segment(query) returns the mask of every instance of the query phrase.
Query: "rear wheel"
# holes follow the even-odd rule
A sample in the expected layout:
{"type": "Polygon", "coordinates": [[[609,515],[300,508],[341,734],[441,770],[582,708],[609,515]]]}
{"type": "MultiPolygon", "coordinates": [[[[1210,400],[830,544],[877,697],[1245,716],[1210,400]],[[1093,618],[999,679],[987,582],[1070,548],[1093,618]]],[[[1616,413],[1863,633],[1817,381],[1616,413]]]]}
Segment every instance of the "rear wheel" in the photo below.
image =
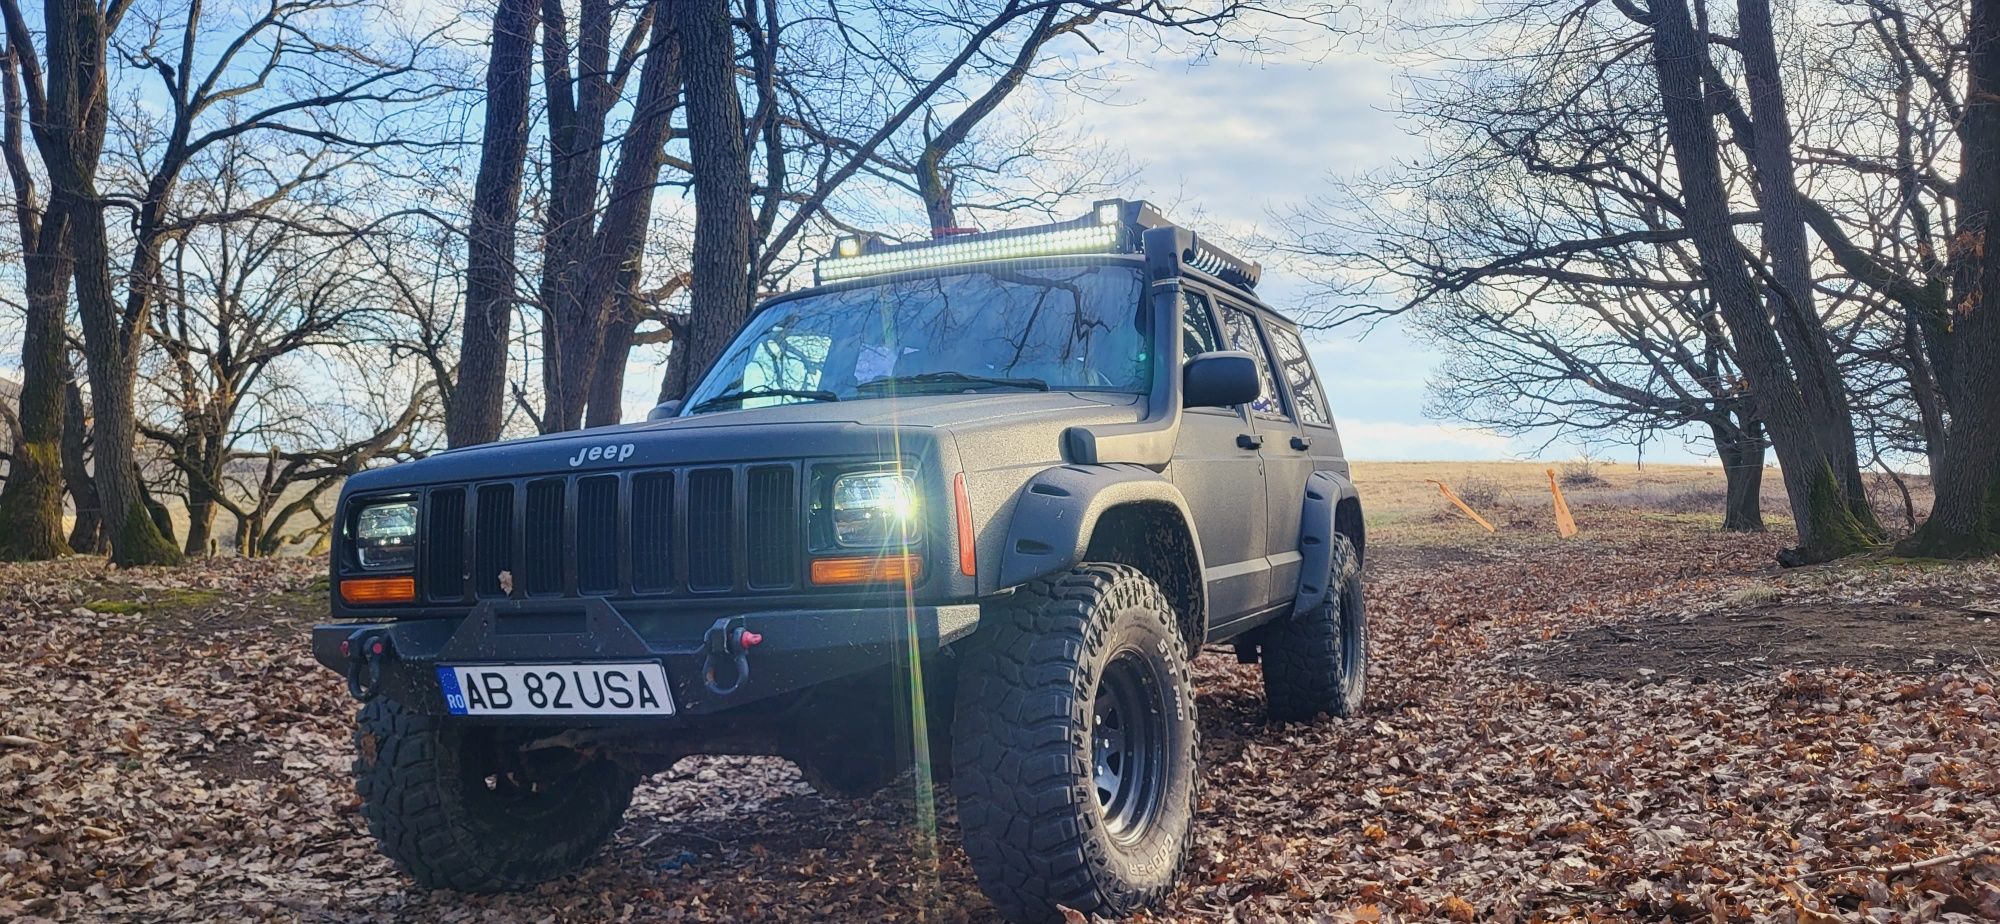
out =
{"type": "Polygon", "coordinates": [[[1186,647],[1177,630],[1174,612],[1157,586],[1140,572],[1120,564],[1087,564],[1015,592],[1001,613],[983,624],[977,641],[961,668],[953,736],[954,786],[965,847],[982,889],[1007,919],[1025,922],[1062,921],[1061,907],[1114,918],[1157,902],[1172,889],[1188,852],[1199,785],[1196,714],[1186,647]]]}
{"type": "Polygon", "coordinates": [[[1260,630],[1259,644],[1268,713],[1274,720],[1309,720],[1323,713],[1345,718],[1359,711],[1365,697],[1367,665],[1367,623],[1359,557],[1347,536],[1335,534],[1331,568],[1331,583],[1325,600],[1309,611],[1278,620],[1260,630]]]}
{"type": "Polygon", "coordinates": [[[636,774],[607,760],[582,758],[565,749],[522,752],[521,738],[507,729],[466,725],[416,713],[383,698],[364,705],[357,720],[354,771],[368,826],[384,852],[422,886],[472,892],[516,891],[558,877],[583,865],[620,824],[637,782],[636,774]]]}

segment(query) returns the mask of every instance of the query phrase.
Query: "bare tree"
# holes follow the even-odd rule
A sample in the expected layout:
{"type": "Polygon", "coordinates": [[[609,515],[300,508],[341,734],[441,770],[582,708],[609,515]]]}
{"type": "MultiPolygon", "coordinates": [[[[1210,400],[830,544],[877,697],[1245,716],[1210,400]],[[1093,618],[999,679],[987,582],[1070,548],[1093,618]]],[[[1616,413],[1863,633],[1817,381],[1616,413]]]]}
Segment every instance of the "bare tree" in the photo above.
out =
{"type": "Polygon", "coordinates": [[[70,551],[62,534],[62,437],[64,390],[70,377],[67,353],[67,297],[72,267],[66,214],[45,204],[29,159],[23,123],[28,109],[24,96],[46,110],[47,89],[38,57],[17,10],[10,4],[4,8],[9,26],[4,56],[0,56],[0,79],[4,79],[4,130],[0,138],[12,191],[16,226],[22,250],[25,287],[22,357],[23,378],[6,483],[0,490],[0,559],[35,560],[54,558],[70,551]]]}
{"type": "Polygon", "coordinates": [[[1959,124],[1960,166],[1957,187],[1959,225],[1950,250],[1953,298],[1948,308],[1949,325],[1940,359],[1946,360],[1945,393],[1951,412],[1950,430],[1936,475],[1937,497],[1931,517],[1907,542],[1907,549],[1925,554],[1955,557],[2000,552],[2000,402],[1992,398],[2000,385],[2000,248],[1993,240],[2000,213],[2000,5],[1990,0],[1972,0],[1967,36],[1968,60],[1963,114],[1959,124]]]}
{"type": "MultiPolygon", "coordinates": [[[[1723,521],[1731,529],[1760,530],[1765,437],[1689,239],[1650,68],[1640,54],[1645,39],[1619,17],[1565,20],[1570,44],[1550,53],[1540,48],[1499,47],[1464,63],[1447,78],[1411,82],[1402,113],[1422,126],[1428,153],[1396,170],[1350,182],[1288,217],[1289,237],[1277,245],[1327,281],[1314,301],[1314,323],[1329,326],[1404,315],[1411,330],[1442,354],[1431,384],[1430,412],[1514,435],[1636,441],[1693,426],[1705,430],[1728,478],[1723,521]]],[[[1760,220],[1756,212],[1738,212],[1730,220],[1740,227],[1760,220]]]]}
{"type": "Polygon", "coordinates": [[[467,236],[465,313],[459,357],[448,400],[447,427],[449,445],[456,447],[494,441],[500,436],[504,422],[509,335],[516,304],[515,229],[520,217],[519,201],[528,141],[528,117],[533,69],[533,51],[539,15],[539,0],[501,0],[495,12],[485,84],[486,94],[478,170],[467,236]]]}
{"type": "Polygon", "coordinates": [[[540,417],[544,430],[568,430],[583,424],[587,405],[592,426],[618,422],[622,373],[614,390],[603,369],[626,362],[631,327],[621,323],[619,334],[610,333],[615,321],[630,316],[631,291],[638,283],[648,224],[681,83],[681,46],[675,18],[661,11],[658,2],[641,5],[614,61],[611,51],[613,10],[608,0],[584,0],[580,8],[573,70],[562,5],[550,0],[544,9],[543,58],[549,127],[549,192],[544,221],[541,286],[543,411],[540,417]],[[609,115],[635,71],[639,86],[622,137],[610,139],[609,115]],[[608,184],[604,183],[605,151],[616,148],[617,160],[608,184]]]}
{"type": "MultiPolygon", "coordinates": [[[[270,132],[325,150],[367,150],[389,142],[381,138],[349,137],[338,119],[345,109],[411,104],[431,92],[421,81],[411,82],[422,41],[397,47],[398,60],[384,60],[360,34],[329,34],[366,18],[366,9],[333,0],[275,0],[265,8],[211,14],[202,4],[140,9],[133,1],[53,0],[44,4],[46,88],[28,93],[31,121],[49,183],[51,208],[65,215],[89,377],[94,472],[114,561],[123,564],[170,562],[180,557],[146,512],[148,498],[137,474],[135,384],[150,312],[154,309],[165,244],[188,229],[171,208],[183,168],[207,148],[247,134],[270,132]],[[155,78],[168,113],[120,163],[119,187],[107,195],[104,157],[113,61],[155,78]],[[115,248],[106,212],[113,207],[128,215],[115,248]]],[[[31,35],[15,0],[2,4],[12,47],[31,48],[31,35]]]]}
{"type": "MultiPolygon", "coordinates": [[[[351,228],[362,223],[343,199],[360,197],[328,179],[278,198],[264,193],[262,179],[287,153],[244,135],[213,147],[189,165],[179,200],[187,215],[213,216],[167,242],[142,381],[155,413],[142,416],[140,430],[176,472],[187,513],[184,553],[196,556],[210,551],[216,513],[226,511],[240,523],[250,520],[259,495],[233,487],[240,461],[281,452],[289,458],[308,457],[312,466],[359,468],[352,456],[364,447],[400,441],[423,416],[421,407],[390,412],[357,435],[337,434],[330,441],[347,449],[327,449],[311,441],[327,417],[325,404],[340,399],[340,380],[367,382],[370,371],[392,364],[379,354],[404,339],[405,314],[397,290],[382,279],[386,269],[363,253],[351,228]],[[337,361],[344,374],[304,385],[294,370],[302,361],[315,365],[337,361]]],[[[272,489],[282,490],[302,481],[267,470],[272,489]]],[[[255,529],[239,536],[239,552],[257,551],[255,529]]],[[[431,395],[429,387],[401,390],[413,400],[431,395]]],[[[384,384],[369,389],[393,394],[384,384]]]]}
{"type": "Polygon", "coordinates": [[[1736,357],[1779,458],[1800,542],[1788,559],[1797,562],[1823,561],[1860,550],[1877,538],[1873,520],[1859,518],[1839,479],[1839,458],[1855,454],[1854,443],[1834,444],[1815,425],[1800,367],[1812,369],[1808,361],[1787,352],[1764,307],[1749,257],[1735,237],[1713,116],[1712,89],[1706,82],[1707,41],[1697,30],[1686,0],[1652,0],[1647,10],[1620,7],[1651,31],[1652,60],[1659,79],[1659,94],[1686,211],[1684,218],[1712,294],[1735,346],[1736,357]]]}
{"type": "Polygon", "coordinates": [[[752,294],[750,164],[744,136],[742,104],[736,86],[735,39],[727,0],[682,0],[672,5],[674,23],[684,54],[683,73],[696,209],[690,276],[692,295],[688,336],[678,342],[662,397],[678,397],[686,392],[726,346],[746,315],[752,294]]]}

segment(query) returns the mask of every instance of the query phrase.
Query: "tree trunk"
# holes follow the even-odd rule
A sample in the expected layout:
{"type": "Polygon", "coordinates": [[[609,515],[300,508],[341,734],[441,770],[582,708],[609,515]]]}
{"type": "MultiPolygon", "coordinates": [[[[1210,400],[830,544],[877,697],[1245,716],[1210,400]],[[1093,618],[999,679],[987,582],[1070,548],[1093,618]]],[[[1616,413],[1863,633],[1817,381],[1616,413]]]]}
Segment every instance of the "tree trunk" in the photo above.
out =
{"type": "Polygon", "coordinates": [[[1865,549],[1875,534],[1854,517],[1806,405],[1806,399],[1792,375],[1783,346],[1772,329],[1732,225],[1717,136],[1704,90],[1705,41],[1695,30],[1686,0],[1652,0],[1653,62],[1658,77],[1662,108],[1686,207],[1684,219],[1714,299],[1736,345],[1736,360],[1748,383],[1758,418],[1764,422],[1780,461],[1799,534],[1799,547],[1782,557],[1789,562],[1824,561],[1865,549]]]}
{"type": "MultiPolygon", "coordinates": [[[[111,284],[111,262],[103,212],[106,205],[95,186],[107,119],[106,54],[109,27],[105,11],[92,0],[50,0],[45,6],[47,77],[47,117],[35,126],[50,184],[50,209],[65,216],[78,310],[82,319],[87,373],[92,386],[94,467],[114,563],[122,566],[180,562],[180,552],[162,535],[145,510],[135,464],[136,419],[134,403],[139,337],[144,335],[145,292],[131,292],[128,304],[122,306],[111,284]]],[[[155,275],[144,261],[155,256],[143,243],[136,248],[129,278],[138,286],[150,285],[155,275]]],[[[159,209],[159,203],[142,203],[142,209],[159,209]]]]}
{"type": "MultiPolygon", "coordinates": [[[[616,295],[618,307],[605,331],[600,360],[593,369],[585,426],[592,427],[614,425],[621,422],[623,414],[623,394],[627,367],[638,320],[631,307],[632,295],[628,289],[616,295]]],[[[620,273],[621,280],[628,274],[620,273]]]]}
{"type": "Polygon", "coordinates": [[[1726,493],[1723,528],[1730,531],[1763,532],[1766,528],[1761,515],[1761,490],[1765,459],[1765,444],[1761,426],[1752,420],[1742,427],[1730,420],[1710,421],[1715,447],[1725,475],[1726,493]]]}
{"type": "Polygon", "coordinates": [[[48,216],[36,241],[25,241],[26,311],[22,351],[23,376],[19,407],[20,441],[14,450],[4,488],[0,488],[0,560],[49,560],[71,552],[62,532],[64,385],[68,378],[66,331],[67,293],[71,269],[65,244],[49,239],[49,235],[63,235],[65,222],[57,215],[48,216]]]}
{"type": "Polygon", "coordinates": [[[136,470],[133,473],[133,480],[138,486],[140,501],[148,519],[166,543],[173,544],[175,535],[175,524],[170,510],[155,496],[146,482],[142,473],[136,470]]]}
{"type": "MultiPolygon", "coordinates": [[[[93,190],[85,186],[72,228],[77,265],[77,294],[83,320],[86,359],[92,388],[94,461],[113,562],[121,566],[180,563],[182,556],[149,514],[137,467],[135,394],[138,344],[134,340],[143,323],[127,324],[109,279],[109,255],[102,212],[93,190]]],[[[133,281],[152,278],[142,267],[133,271],[133,281]]]]}
{"type": "MultiPolygon", "coordinates": [[[[681,55],[671,17],[662,9],[652,23],[631,122],[619,146],[619,157],[600,218],[593,228],[589,198],[578,204],[572,232],[550,241],[565,248],[565,274],[557,290],[544,293],[549,316],[544,368],[545,394],[544,431],[571,430],[587,421],[594,426],[617,421],[621,414],[623,367],[630,350],[629,292],[637,282],[655,190],[662,165],[681,78],[681,55]],[[600,409],[600,394],[609,400],[600,409]],[[615,385],[607,396],[602,390],[615,385]]],[[[579,128],[594,133],[595,143],[587,146],[593,157],[602,148],[605,123],[602,110],[579,107],[579,128]]],[[[595,195],[596,173],[586,175],[595,195]]]]}
{"type": "Polygon", "coordinates": [[[1754,133],[1749,150],[1755,169],[1754,193],[1763,216],[1760,227],[1770,257],[1773,283],[1770,311],[1805,400],[1806,410],[1829,464],[1846,495],[1851,514],[1872,532],[1879,533],[1861,474],[1850,400],[1830,342],[1814,304],[1813,275],[1804,214],[1797,186],[1792,147],[1794,136],[1777,54],[1769,0],[1738,0],[1740,49],[1744,64],[1754,133]]]}
{"type": "Polygon", "coordinates": [[[213,528],[218,505],[207,492],[190,484],[187,494],[186,512],[188,523],[187,533],[183,545],[184,554],[190,557],[204,557],[212,552],[213,528]]]}
{"type": "Polygon", "coordinates": [[[749,165],[735,71],[735,42],[727,0],[680,0],[669,4],[683,56],[684,87],[696,203],[696,215],[691,260],[691,298],[687,337],[675,342],[662,387],[661,400],[683,398],[720,355],[744,321],[749,305],[752,282],[749,271],[751,213],[749,165]]]}
{"type": "Polygon", "coordinates": [[[2000,213],[2000,0],[1972,0],[1967,42],[1969,50],[1964,114],[1959,127],[1961,166],[1958,179],[1958,229],[1952,240],[1953,300],[1950,306],[1949,364],[1938,364],[1951,414],[1946,441],[1935,476],[1936,497],[1929,520],[1901,545],[1903,553],[1935,557],[1968,557],[2000,552],[2000,401],[1993,398],[2000,390],[2000,245],[1993,240],[2000,213]]]}
{"type": "Polygon", "coordinates": [[[916,177],[919,195],[923,202],[933,235],[958,227],[952,185],[943,173],[942,160],[948,151],[934,142],[927,147],[916,163],[916,177]]]}
{"type": "Polygon", "coordinates": [[[62,459],[64,478],[75,514],[75,518],[68,540],[69,548],[78,553],[99,553],[105,551],[101,505],[94,479],[89,471],[86,449],[88,438],[88,424],[81,390],[71,376],[64,386],[65,407],[62,428],[62,459]]]}
{"type": "Polygon", "coordinates": [[[607,123],[605,105],[611,8],[605,0],[580,0],[575,35],[576,69],[572,73],[570,24],[562,0],[543,0],[541,62],[546,102],[548,165],[548,188],[542,219],[542,275],[539,287],[542,326],[543,432],[574,430],[581,418],[592,360],[602,335],[601,322],[586,303],[582,277],[594,236],[594,221],[607,123]]]}
{"type": "Polygon", "coordinates": [[[528,133],[527,126],[538,0],[500,0],[495,16],[487,76],[482,148],[469,229],[464,323],[457,381],[447,402],[446,425],[448,445],[458,447],[498,440],[504,419],[509,336],[515,301],[515,228],[519,220],[519,200],[528,133]]]}

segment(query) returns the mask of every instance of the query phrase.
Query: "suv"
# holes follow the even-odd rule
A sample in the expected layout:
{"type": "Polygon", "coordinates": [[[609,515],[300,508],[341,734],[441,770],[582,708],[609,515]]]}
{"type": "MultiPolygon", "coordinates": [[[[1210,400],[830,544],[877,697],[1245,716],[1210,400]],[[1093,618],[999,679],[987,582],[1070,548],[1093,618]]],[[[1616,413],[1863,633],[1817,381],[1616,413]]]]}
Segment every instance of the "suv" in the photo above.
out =
{"type": "Polygon", "coordinates": [[[356,475],[343,488],[331,565],[333,623],[314,628],[313,653],[361,700],[354,769],[366,819],[383,850],[423,886],[475,891],[521,889],[580,867],[620,823],[638,779],[693,754],[770,754],[789,758],[823,792],[867,793],[910,769],[950,780],[966,851],[982,889],[1010,920],[1060,920],[1060,907],[1118,917],[1168,893],[1189,851],[1201,777],[1191,660],[1203,644],[1230,643],[1239,661],[1261,663],[1270,715],[1287,720],[1354,713],[1365,691],[1364,518],[1326,401],[1295,326],[1254,296],[1260,270],[1168,222],[1146,202],[1111,200],[1075,222],[898,245],[850,237],[817,266],[817,286],[765,301],[685,402],[663,403],[646,422],[474,447],[356,475]]]}

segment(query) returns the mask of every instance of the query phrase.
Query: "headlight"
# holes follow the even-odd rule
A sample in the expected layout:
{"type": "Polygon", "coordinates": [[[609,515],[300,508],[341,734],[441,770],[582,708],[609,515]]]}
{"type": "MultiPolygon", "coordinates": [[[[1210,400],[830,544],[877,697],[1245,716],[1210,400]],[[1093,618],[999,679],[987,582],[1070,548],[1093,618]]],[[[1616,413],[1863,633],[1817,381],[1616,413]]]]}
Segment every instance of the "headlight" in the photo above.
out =
{"type": "Polygon", "coordinates": [[[361,508],[356,517],[355,545],[358,562],[363,569],[376,571],[407,569],[413,567],[415,560],[415,538],[417,530],[417,507],[414,501],[396,501],[369,505],[361,508]]]}
{"type": "Polygon", "coordinates": [[[908,476],[892,472],[859,472],[841,476],[834,480],[831,490],[832,525],[835,541],[843,547],[876,548],[907,543],[914,536],[918,493],[913,480],[908,476]]]}

